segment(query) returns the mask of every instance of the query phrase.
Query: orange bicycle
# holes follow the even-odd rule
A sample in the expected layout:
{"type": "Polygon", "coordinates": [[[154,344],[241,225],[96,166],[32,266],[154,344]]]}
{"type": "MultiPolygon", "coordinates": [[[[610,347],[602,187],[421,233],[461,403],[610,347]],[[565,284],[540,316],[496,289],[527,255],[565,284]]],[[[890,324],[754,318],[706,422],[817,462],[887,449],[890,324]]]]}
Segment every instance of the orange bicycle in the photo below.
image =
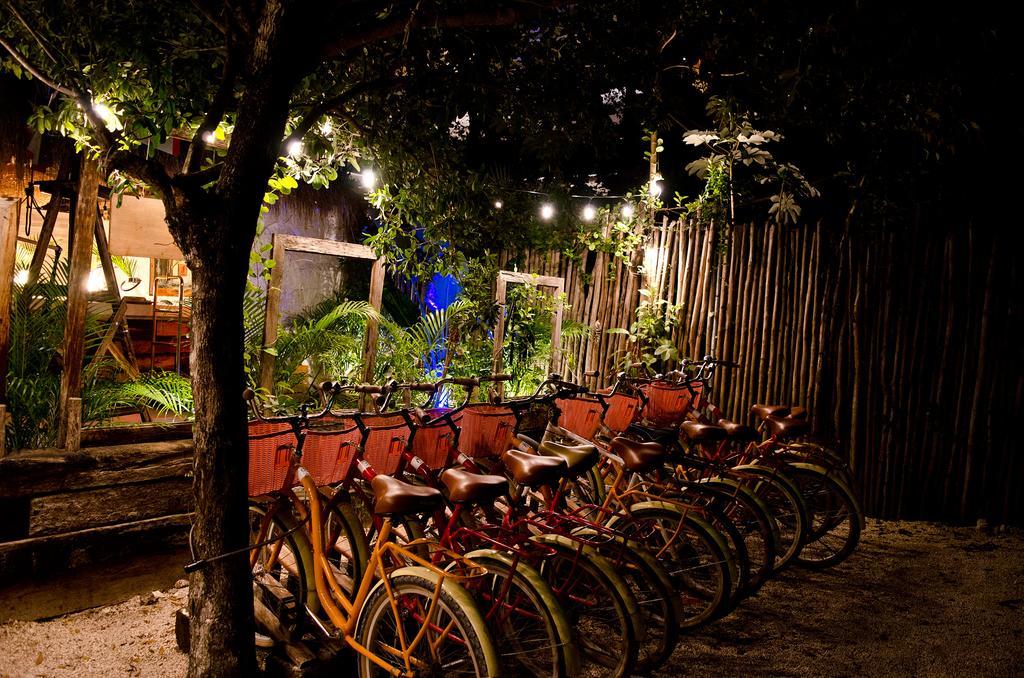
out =
{"type": "MultiPolygon", "coordinates": [[[[310,421],[326,417],[335,398],[346,388],[328,381],[321,388],[325,395],[323,409],[311,415],[305,403],[296,415],[265,417],[259,410],[250,389],[244,395],[253,405],[256,421],[252,423],[250,494],[257,495],[253,503],[250,548],[256,610],[269,608],[294,633],[308,620],[327,637],[341,640],[357,653],[359,676],[394,675],[496,676],[499,672],[498,656],[484,621],[470,594],[459,582],[487,574],[482,567],[431,542],[404,544],[388,539],[394,518],[436,510],[444,501],[440,491],[413,486],[394,479],[374,483],[374,512],[383,518],[382,528],[357,581],[345,575],[328,557],[328,527],[322,512],[321,494],[313,474],[302,465],[303,449],[310,421]]],[[[198,561],[189,566],[193,570],[209,561],[198,561]]]]}

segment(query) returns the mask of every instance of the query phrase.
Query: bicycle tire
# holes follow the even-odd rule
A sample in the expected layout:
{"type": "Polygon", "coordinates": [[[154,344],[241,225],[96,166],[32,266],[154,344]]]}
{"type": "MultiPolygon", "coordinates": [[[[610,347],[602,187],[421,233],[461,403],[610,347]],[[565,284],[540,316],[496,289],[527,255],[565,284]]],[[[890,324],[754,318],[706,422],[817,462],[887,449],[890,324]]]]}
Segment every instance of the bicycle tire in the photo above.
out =
{"type": "Polygon", "coordinates": [[[665,562],[683,613],[680,619],[680,628],[687,629],[698,627],[727,612],[731,597],[731,556],[722,536],[704,521],[694,517],[677,505],[664,501],[641,502],[631,507],[629,519],[616,517],[609,521],[609,527],[613,527],[628,540],[641,544],[658,559],[665,562]]]}
{"type": "Polygon", "coordinates": [[[628,585],[607,560],[591,547],[581,545],[565,535],[545,534],[532,537],[535,541],[551,547],[556,552],[542,561],[539,571],[558,597],[575,632],[574,636],[579,652],[585,675],[607,675],[617,677],[631,675],[639,654],[639,640],[644,632],[643,623],[638,604],[628,585]],[[597,608],[591,601],[603,604],[604,608],[597,608]],[[590,597],[585,601],[582,594],[590,597]]]}
{"type": "Polygon", "coordinates": [[[479,549],[465,554],[466,558],[487,568],[488,576],[467,581],[465,588],[474,596],[495,641],[503,671],[507,675],[514,675],[525,671],[527,675],[560,677],[577,676],[580,670],[580,659],[572,638],[572,631],[565,612],[551,588],[536,569],[521,560],[517,561],[507,554],[493,549],[479,549]],[[531,617],[539,623],[524,641],[523,619],[529,623],[531,617]],[[510,615],[502,619],[501,610],[523,611],[518,615],[519,623],[515,625],[510,615]],[[506,599],[500,602],[494,594],[494,590],[505,590],[506,599]],[[518,594],[514,601],[509,602],[508,597],[515,590],[518,594]],[[505,581],[511,579],[506,591],[505,581]],[[495,608],[496,600],[501,609],[495,608]]]}
{"type": "Polygon", "coordinates": [[[812,521],[811,535],[796,561],[801,567],[818,570],[833,567],[845,561],[855,550],[859,542],[864,522],[863,514],[850,488],[823,467],[804,463],[790,463],[787,470],[799,488],[807,503],[812,521]],[[849,524],[844,535],[840,530],[844,524],[849,524]],[[839,547],[833,547],[838,541],[839,547]]]}
{"type": "Polygon", "coordinates": [[[733,471],[756,476],[759,480],[753,484],[752,490],[768,508],[779,529],[780,540],[777,553],[776,570],[780,569],[798,556],[810,533],[806,503],[798,488],[782,469],[751,464],[735,467],[733,471]]]}
{"type": "MultiPolygon", "coordinates": [[[[404,664],[385,648],[402,647],[398,641],[399,623],[406,639],[413,638],[423,624],[410,611],[411,599],[418,598],[426,601],[428,607],[434,596],[441,575],[424,567],[402,567],[388,575],[386,587],[383,580],[378,582],[369,593],[359,613],[356,625],[355,640],[364,648],[387,663],[404,670],[404,664]],[[396,614],[388,594],[388,588],[401,603],[397,607],[408,614],[397,613],[400,619],[395,619],[396,614]],[[393,623],[394,630],[387,629],[388,619],[393,623]]],[[[437,626],[452,624],[451,632],[456,633],[460,642],[452,641],[444,645],[455,652],[452,661],[445,662],[429,655],[417,658],[428,666],[427,674],[433,669],[432,675],[488,677],[500,675],[500,664],[497,652],[482,616],[467,590],[451,578],[443,577],[436,612],[443,616],[437,626]],[[456,671],[454,659],[458,659],[462,670],[456,671]]],[[[362,678],[390,675],[360,651],[357,658],[359,674],[362,678]]],[[[430,644],[426,637],[417,649],[430,644]]]]}
{"type": "MultiPolygon", "coordinates": [[[[680,622],[683,612],[670,575],[657,559],[639,544],[631,543],[620,537],[598,547],[598,551],[607,558],[616,570],[626,581],[637,600],[645,621],[645,635],[641,641],[634,673],[649,674],[666,662],[680,640],[680,622]]],[[[597,534],[590,528],[574,533],[582,535],[597,534]]]]}
{"type": "MultiPolygon", "coordinates": [[[[319,609],[314,577],[312,548],[301,529],[296,530],[296,521],[290,512],[271,515],[271,529],[282,535],[278,541],[274,541],[258,549],[255,555],[254,574],[254,594],[262,597],[264,602],[277,614],[282,628],[290,639],[301,637],[305,624],[306,613],[316,614],[319,609]],[[279,601],[286,601],[290,598],[294,603],[294,610],[280,609],[279,601]],[[275,564],[267,569],[264,554],[274,554],[275,564]]],[[[259,529],[253,532],[253,519],[261,521],[267,516],[267,506],[257,502],[249,502],[250,544],[258,537],[259,529]]],[[[260,541],[273,540],[273,532],[268,531],[260,541]]]]}

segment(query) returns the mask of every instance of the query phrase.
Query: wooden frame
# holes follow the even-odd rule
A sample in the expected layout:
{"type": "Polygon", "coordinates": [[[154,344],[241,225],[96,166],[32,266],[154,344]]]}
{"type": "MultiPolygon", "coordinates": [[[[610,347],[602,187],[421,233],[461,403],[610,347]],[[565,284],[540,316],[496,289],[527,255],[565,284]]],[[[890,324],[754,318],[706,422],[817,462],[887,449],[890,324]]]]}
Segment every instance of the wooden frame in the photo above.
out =
{"type": "MultiPolygon", "coordinates": [[[[269,283],[266,307],[263,346],[270,347],[277,341],[280,313],[281,286],[286,268],[288,252],[298,252],[372,261],[369,298],[370,305],[379,312],[381,308],[385,268],[383,258],[379,258],[370,247],[360,244],[283,234],[274,234],[272,238],[272,258],[275,263],[269,283]]],[[[378,322],[375,317],[367,320],[363,358],[364,366],[363,381],[372,381],[378,341],[378,322]]],[[[275,357],[264,350],[261,357],[260,386],[269,390],[273,388],[273,373],[275,357]]]]}
{"type": "Polygon", "coordinates": [[[556,371],[561,361],[561,334],[563,311],[562,295],[565,289],[565,279],[561,277],[537,275],[503,270],[498,272],[496,283],[495,300],[498,306],[498,313],[493,335],[494,339],[492,359],[492,374],[501,374],[503,367],[503,353],[506,307],[507,289],[508,284],[523,284],[551,289],[556,296],[557,302],[552,321],[551,355],[549,363],[549,371],[556,371]]]}

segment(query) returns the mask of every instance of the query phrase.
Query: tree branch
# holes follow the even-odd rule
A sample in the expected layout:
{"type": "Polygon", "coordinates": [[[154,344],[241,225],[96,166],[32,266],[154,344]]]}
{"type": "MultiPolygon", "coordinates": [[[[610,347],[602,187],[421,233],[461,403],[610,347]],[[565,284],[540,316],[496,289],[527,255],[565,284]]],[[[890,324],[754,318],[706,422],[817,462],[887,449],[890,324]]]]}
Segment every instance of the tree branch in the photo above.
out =
{"type": "Polygon", "coordinates": [[[107,128],[105,123],[95,110],[90,96],[76,89],[62,85],[47,77],[12,45],[0,35],[0,45],[31,74],[50,89],[73,99],[78,103],[93,130],[97,142],[102,152],[106,155],[105,164],[107,168],[121,169],[163,190],[171,190],[170,176],[164,167],[152,159],[148,159],[128,150],[118,149],[117,139],[107,128]]]}
{"type": "Polygon", "coordinates": [[[396,78],[386,77],[362,81],[343,91],[334,97],[330,97],[311,107],[300,122],[283,142],[283,148],[287,149],[288,145],[294,141],[301,141],[320,117],[337,110],[343,111],[343,104],[355,97],[372,89],[404,85],[403,80],[396,78]]]}
{"type": "Polygon", "coordinates": [[[515,7],[497,7],[454,14],[427,14],[409,17],[397,17],[356,33],[328,41],[320,51],[321,58],[335,58],[349,51],[401,35],[407,37],[416,27],[430,27],[438,29],[473,29],[511,26],[559,7],[571,4],[571,0],[542,0],[537,2],[523,3],[515,7]]]}
{"type": "Polygon", "coordinates": [[[201,0],[191,0],[192,5],[203,15],[203,17],[221,33],[227,35],[228,31],[226,26],[218,17],[215,13],[213,8],[208,6],[201,0]]]}
{"type": "Polygon", "coordinates": [[[188,190],[197,189],[208,183],[215,181],[219,178],[225,164],[221,162],[187,174],[179,174],[171,178],[170,182],[173,187],[188,190]]]}
{"type": "Polygon", "coordinates": [[[188,174],[198,169],[207,143],[205,137],[206,133],[215,130],[223,117],[228,105],[233,99],[237,70],[236,66],[237,60],[236,53],[229,41],[221,82],[208,110],[203,122],[196,131],[193,137],[183,164],[183,173],[188,174]]]}
{"type": "Polygon", "coordinates": [[[17,9],[11,2],[6,2],[8,9],[17,19],[28,33],[36,42],[48,58],[55,63],[59,62],[45,43],[37,33],[32,29],[30,25],[23,17],[17,9]]]}
{"type": "Polygon", "coordinates": [[[77,98],[76,93],[71,89],[60,84],[45,75],[12,45],[4,38],[0,35],[0,45],[29,73],[49,88],[65,95],[77,98]]]}

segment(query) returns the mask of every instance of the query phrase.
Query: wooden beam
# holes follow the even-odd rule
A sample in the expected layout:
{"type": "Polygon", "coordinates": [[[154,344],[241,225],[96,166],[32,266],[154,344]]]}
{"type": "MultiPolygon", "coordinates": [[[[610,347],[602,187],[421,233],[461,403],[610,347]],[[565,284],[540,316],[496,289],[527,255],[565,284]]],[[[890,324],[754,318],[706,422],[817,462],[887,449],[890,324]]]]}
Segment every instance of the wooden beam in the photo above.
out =
{"type": "Polygon", "coordinates": [[[280,242],[285,250],[342,257],[377,261],[378,257],[370,247],[360,244],[294,235],[277,234],[273,236],[275,242],[280,242]]]}
{"type": "Polygon", "coordinates": [[[35,249],[30,265],[26,286],[34,285],[38,280],[52,237],[54,229],[60,210],[60,204],[64,196],[60,191],[55,189],[47,208],[40,230],[35,249]]]}
{"type": "Polygon", "coordinates": [[[101,343],[95,352],[90,362],[90,366],[96,363],[111,348],[127,312],[128,303],[122,301],[117,307],[111,319],[110,324],[101,343]]]}
{"type": "Polygon", "coordinates": [[[68,297],[68,312],[64,335],[62,372],[59,405],[60,411],[58,435],[58,444],[63,447],[67,441],[70,414],[69,399],[80,397],[82,369],[84,354],[84,331],[87,306],[87,285],[91,264],[94,223],[96,218],[100,172],[98,161],[85,154],[82,159],[79,177],[79,187],[74,216],[74,234],[71,245],[68,297]]]}
{"type": "Polygon", "coordinates": [[[559,298],[552,318],[551,354],[548,368],[552,371],[558,371],[561,358],[561,329],[564,311],[561,297],[565,289],[565,279],[557,276],[536,275],[528,273],[502,270],[498,272],[496,283],[495,301],[498,306],[498,313],[493,335],[492,374],[501,373],[503,366],[503,353],[507,291],[508,284],[523,284],[551,289],[559,298]]]}
{"type": "MultiPolygon", "coordinates": [[[[13,280],[15,271],[17,239],[19,227],[19,201],[9,198],[0,198],[0,403],[6,403],[6,386],[9,361],[11,306],[13,295],[13,280]]],[[[4,454],[4,447],[0,444],[0,455],[4,454]]]]}
{"type": "MultiPolygon", "coordinates": [[[[372,261],[369,302],[372,307],[379,312],[381,308],[385,271],[383,258],[379,258],[370,247],[360,244],[283,234],[273,234],[272,258],[275,263],[269,283],[265,315],[263,347],[272,347],[278,336],[278,325],[280,317],[281,290],[289,252],[298,252],[372,261]]],[[[363,377],[368,381],[372,380],[376,357],[379,329],[377,319],[372,318],[367,321],[363,356],[364,366],[363,377]]],[[[264,351],[261,356],[260,387],[273,391],[273,380],[275,356],[264,351]]]]}
{"type": "Polygon", "coordinates": [[[116,281],[116,276],[114,266],[111,257],[107,235],[104,225],[101,212],[97,204],[95,227],[95,240],[98,253],[105,279],[108,294],[115,301],[120,301],[121,297],[119,287],[116,281]]]}
{"type": "Polygon", "coordinates": [[[515,283],[526,284],[541,287],[560,288],[564,288],[564,278],[555,276],[537,275],[528,273],[508,271],[499,271],[498,277],[508,283],[515,283]]]}
{"type": "Polygon", "coordinates": [[[551,350],[549,365],[549,372],[560,372],[561,352],[561,336],[564,308],[564,301],[562,298],[564,294],[564,279],[559,279],[560,283],[554,289],[554,294],[556,294],[556,306],[552,321],[551,350]]]}

